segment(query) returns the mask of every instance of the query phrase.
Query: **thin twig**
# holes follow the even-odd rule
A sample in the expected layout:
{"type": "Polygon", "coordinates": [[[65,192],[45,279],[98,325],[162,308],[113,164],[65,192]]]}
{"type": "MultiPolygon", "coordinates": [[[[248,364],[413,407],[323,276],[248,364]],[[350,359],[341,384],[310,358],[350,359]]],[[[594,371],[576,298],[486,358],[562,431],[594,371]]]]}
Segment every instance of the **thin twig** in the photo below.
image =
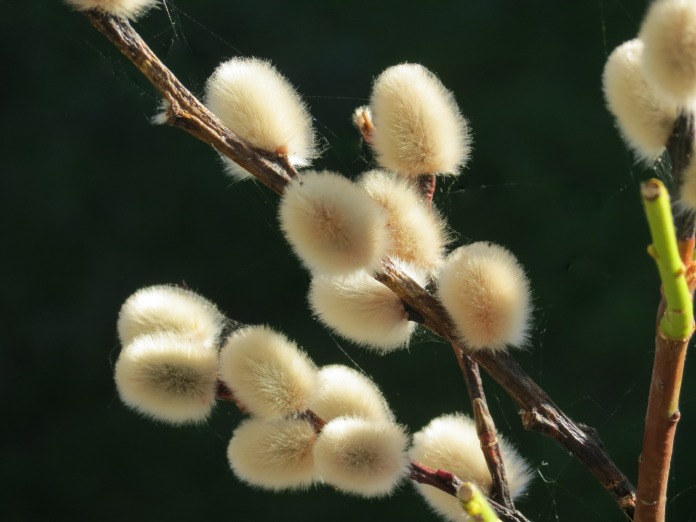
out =
{"type": "MultiPolygon", "coordinates": [[[[132,61],[160,92],[168,103],[166,123],[183,129],[208,144],[252,173],[271,189],[281,194],[287,184],[295,175],[284,158],[250,148],[222,125],[174,76],[157,58],[126,20],[92,11],[87,13],[90,22],[132,61]]],[[[604,450],[595,433],[587,428],[581,428],[561,412],[548,396],[509,355],[496,355],[477,353],[473,357],[491,376],[501,384],[522,409],[522,417],[525,428],[539,431],[552,437],[578,458],[596,477],[628,515],[632,516],[635,499],[635,490],[604,450]]],[[[388,258],[383,265],[384,271],[376,277],[422,316],[428,328],[452,342],[456,342],[455,330],[440,303],[408,276],[400,271],[388,258]]]]}
{"type": "MultiPolygon", "coordinates": [[[[464,482],[451,472],[444,470],[436,470],[416,461],[411,461],[410,466],[410,477],[413,481],[433,487],[437,488],[445,493],[456,497],[459,489],[464,482]]],[[[508,508],[490,499],[488,501],[501,519],[507,522],[530,522],[521,512],[508,508]]]]}
{"type": "Polygon", "coordinates": [[[498,442],[496,429],[488,408],[479,370],[478,364],[457,345],[453,344],[453,348],[465,380],[472,403],[478,436],[484,457],[493,481],[491,494],[491,498],[499,502],[507,508],[514,509],[514,504],[512,500],[507,479],[504,463],[498,442]]]}

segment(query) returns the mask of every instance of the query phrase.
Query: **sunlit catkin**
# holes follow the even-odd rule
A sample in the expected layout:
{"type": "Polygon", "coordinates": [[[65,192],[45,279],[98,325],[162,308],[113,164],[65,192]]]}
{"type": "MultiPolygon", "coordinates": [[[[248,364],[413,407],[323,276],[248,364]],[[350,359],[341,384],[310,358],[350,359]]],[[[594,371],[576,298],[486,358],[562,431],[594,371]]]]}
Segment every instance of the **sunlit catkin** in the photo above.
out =
{"type": "Polygon", "coordinates": [[[158,0],[65,0],[67,4],[79,11],[95,10],[100,11],[116,16],[132,19],[139,17],[152,7],[158,4],[158,0]]]}
{"type": "Polygon", "coordinates": [[[316,367],[306,354],[283,335],[263,326],[254,326],[238,330],[227,341],[220,353],[220,377],[231,389],[241,404],[252,413],[266,418],[283,417],[306,409],[308,400],[316,385],[316,367]]]}
{"type": "MultiPolygon", "coordinates": [[[[360,271],[344,276],[315,276],[312,280],[308,297],[310,306],[317,317],[330,328],[345,338],[371,349],[384,353],[407,346],[416,326],[409,318],[402,301],[391,290],[364,271],[360,271]]],[[[423,286],[426,281],[425,271],[399,262],[400,267],[423,286]]]]}
{"type": "Polygon", "coordinates": [[[318,373],[318,381],[317,386],[309,402],[309,408],[326,422],[341,416],[357,417],[377,421],[393,421],[393,416],[382,393],[373,381],[361,373],[351,368],[341,365],[329,365],[321,368],[318,373]]]}
{"type": "Polygon", "coordinates": [[[621,133],[627,143],[641,160],[652,161],[662,153],[667,143],[677,116],[676,106],[657,95],[654,89],[647,83],[642,64],[642,57],[644,50],[643,42],[636,38],[619,46],[610,55],[605,65],[603,77],[604,93],[608,108],[615,118],[621,133]]]}
{"type": "Polygon", "coordinates": [[[647,80],[660,95],[681,107],[691,107],[696,101],[696,3],[692,0],[658,0],[653,2],[643,22],[639,35],[644,44],[643,58],[642,62],[647,80]]]}
{"type": "Polygon", "coordinates": [[[229,464],[236,475],[242,480],[252,485],[273,490],[294,489],[310,487],[315,478],[312,449],[317,437],[314,429],[311,424],[304,420],[291,418],[270,420],[252,418],[245,421],[235,430],[227,451],[229,464]]]}
{"type": "Polygon", "coordinates": [[[160,332],[177,332],[204,346],[212,346],[216,344],[225,319],[213,303],[193,292],[179,287],[164,285],[157,285],[143,288],[131,295],[122,305],[117,322],[117,331],[122,345],[128,345],[136,336],[160,332]]]}
{"type": "MultiPolygon", "coordinates": [[[[205,100],[209,109],[233,132],[252,147],[287,157],[290,163],[297,167],[305,166],[316,156],[314,132],[311,123],[311,118],[303,101],[287,79],[276,70],[269,62],[253,58],[234,58],[219,65],[207,82],[205,100]]],[[[252,175],[235,163],[225,158],[225,162],[229,173],[238,178],[248,178],[252,175]]]]}
{"type": "Polygon", "coordinates": [[[445,223],[438,213],[423,201],[416,191],[415,187],[405,179],[380,170],[373,170],[362,175],[359,182],[370,196],[388,213],[388,226],[392,239],[392,244],[389,255],[433,271],[441,263],[448,240],[445,223]]]}
{"type": "Polygon", "coordinates": [[[452,93],[448,91],[434,74],[421,65],[406,63],[388,68],[375,81],[370,101],[370,106],[375,127],[372,133],[372,145],[380,165],[386,169],[407,176],[417,176],[427,174],[456,174],[469,157],[471,139],[466,121],[460,113],[452,93]]]}
{"type": "Polygon", "coordinates": [[[325,482],[344,492],[367,497],[378,497],[391,494],[407,473],[408,463],[406,452],[408,437],[401,427],[392,423],[371,421],[359,418],[338,417],[325,425],[314,447],[314,459],[317,473],[325,482]]]}
{"type": "Polygon", "coordinates": [[[281,201],[279,212],[280,223],[287,239],[302,262],[313,272],[336,275],[349,273],[361,269],[373,270],[377,268],[382,257],[386,254],[391,242],[387,226],[387,216],[383,209],[359,186],[338,174],[327,172],[310,172],[302,175],[288,186],[281,201]]]}
{"type": "Polygon", "coordinates": [[[125,404],[139,412],[154,419],[174,424],[180,424],[200,422],[207,418],[215,403],[217,376],[217,353],[214,347],[204,346],[176,333],[160,332],[149,335],[141,335],[123,348],[115,366],[115,380],[120,397],[125,404]]]}
{"type": "MultiPolygon", "coordinates": [[[[412,459],[435,469],[445,469],[453,473],[462,480],[475,482],[487,495],[491,492],[492,479],[482,452],[474,421],[465,415],[455,414],[436,418],[420,431],[413,435],[413,442],[409,455],[412,459]]],[[[528,464],[504,438],[497,436],[505,468],[511,495],[517,497],[523,494],[531,478],[528,464]]],[[[454,522],[466,520],[459,501],[454,497],[428,485],[414,483],[416,488],[435,512],[454,522]]]]}
{"type": "Polygon", "coordinates": [[[462,339],[469,349],[505,350],[508,345],[520,346],[526,341],[531,312],[529,284],[523,269],[515,257],[503,247],[489,243],[480,242],[456,249],[450,254],[440,270],[438,278],[438,291],[442,302],[453,320],[462,339]]]}

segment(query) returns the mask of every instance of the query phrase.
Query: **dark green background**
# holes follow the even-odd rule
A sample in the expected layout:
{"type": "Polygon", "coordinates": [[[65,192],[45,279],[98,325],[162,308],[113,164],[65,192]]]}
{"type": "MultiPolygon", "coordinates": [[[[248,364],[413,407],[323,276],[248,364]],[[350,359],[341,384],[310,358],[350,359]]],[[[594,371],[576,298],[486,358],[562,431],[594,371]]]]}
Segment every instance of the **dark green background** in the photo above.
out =
{"type": "MultiPolygon", "coordinates": [[[[358,364],[382,386],[400,421],[416,431],[436,415],[469,408],[465,392],[451,349],[422,332],[407,350],[382,358],[327,334],[308,314],[305,299],[309,278],[292,256],[276,224],[276,195],[252,183],[234,184],[222,174],[216,154],[181,131],[149,125],[159,102],[150,86],[85,20],[56,1],[0,0],[0,50],[3,95],[0,152],[0,399],[2,404],[0,518],[7,521],[80,520],[186,521],[259,520],[437,520],[407,485],[390,499],[368,501],[341,495],[327,488],[282,496],[261,492],[239,483],[226,466],[225,451],[230,434],[242,416],[229,405],[220,405],[209,424],[181,430],[154,424],[125,409],[116,394],[110,370],[118,352],[114,324],[121,303],[134,290],[153,283],[185,283],[211,299],[236,320],[273,325],[298,341],[318,363],[358,364]]],[[[307,98],[327,152],[316,165],[353,176],[372,165],[350,122],[351,111],[368,98],[372,79],[388,66],[409,60],[427,65],[452,89],[475,134],[473,159],[459,180],[442,184],[436,198],[462,243],[487,239],[509,247],[526,267],[534,287],[534,343],[517,359],[572,417],[596,427],[620,467],[635,481],[650,370],[659,281],[645,250],[649,239],[638,196],[639,181],[667,170],[635,167],[604,106],[600,84],[603,63],[613,47],[637,34],[646,1],[518,2],[514,0],[417,2],[208,1],[179,0],[169,11],[154,11],[138,26],[158,54],[196,94],[218,61],[237,54],[270,58],[307,98]]],[[[592,477],[553,441],[522,430],[513,404],[494,383],[486,381],[490,404],[500,430],[517,444],[537,472],[527,498],[518,505],[532,520],[544,521],[622,520],[622,514],[592,477]]],[[[691,498],[696,480],[691,442],[696,434],[696,370],[688,360],[669,502],[672,521],[693,520],[691,498]]]]}

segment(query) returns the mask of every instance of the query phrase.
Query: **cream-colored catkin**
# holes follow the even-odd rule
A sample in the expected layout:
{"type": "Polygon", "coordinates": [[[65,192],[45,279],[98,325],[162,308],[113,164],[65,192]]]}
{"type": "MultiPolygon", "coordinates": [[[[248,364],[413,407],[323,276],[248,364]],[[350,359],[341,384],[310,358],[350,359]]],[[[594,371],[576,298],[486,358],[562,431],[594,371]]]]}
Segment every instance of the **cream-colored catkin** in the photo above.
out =
{"type": "Polygon", "coordinates": [[[403,428],[390,422],[371,421],[362,418],[340,417],[329,421],[323,428],[313,449],[314,459],[317,474],[327,483],[343,492],[368,497],[379,497],[391,494],[405,477],[408,469],[408,459],[406,453],[408,438],[403,428]]]}
{"type": "Polygon", "coordinates": [[[370,100],[370,107],[375,127],[371,143],[376,154],[378,163],[384,168],[402,175],[412,177],[428,174],[457,174],[468,158],[471,140],[467,124],[460,112],[453,95],[432,72],[420,65],[406,63],[386,69],[375,81],[370,100]]]}
{"type": "Polygon", "coordinates": [[[220,377],[233,392],[241,404],[253,414],[267,418],[283,417],[306,410],[308,401],[316,386],[316,367],[309,357],[292,342],[283,335],[265,326],[250,326],[237,331],[230,336],[220,353],[220,361],[219,365],[220,377]]]}
{"type": "Polygon", "coordinates": [[[445,222],[436,210],[427,205],[409,180],[384,171],[373,170],[361,175],[359,182],[370,196],[387,212],[388,218],[387,225],[392,237],[392,244],[389,255],[429,270],[435,270],[442,261],[448,238],[445,222]]]}
{"type": "MultiPolygon", "coordinates": [[[[345,276],[315,276],[312,280],[308,297],[310,306],[315,315],[327,326],[340,335],[369,349],[382,353],[387,353],[407,346],[416,327],[416,323],[410,321],[402,301],[391,290],[364,271],[358,271],[345,276]]],[[[423,286],[427,280],[426,272],[409,264],[397,261],[399,267],[423,286]]]]}
{"type": "Polygon", "coordinates": [[[692,0],[657,0],[652,3],[644,20],[639,35],[644,44],[642,63],[647,80],[660,96],[681,107],[692,108],[696,100],[696,3],[692,0]]]}
{"type": "Polygon", "coordinates": [[[386,254],[391,243],[385,212],[361,187],[338,174],[326,171],[304,173],[288,186],[280,203],[279,216],[281,227],[293,249],[305,266],[313,272],[334,275],[347,274],[361,269],[374,270],[378,268],[380,261],[386,254]]]}
{"type": "MultiPolygon", "coordinates": [[[[445,469],[453,473],[462,480],[475,482],[487,494],[491,493],[492,479],[482,452],[474,421],[470,417],[460,414],[442,416],[434,419],[420,431],[413,435],[413,442],[409,454],[410,458],[435,469],[445,469]]],[[[506,439],[499,435],[498,440],[510,489],[511,495],[516,498],[523,494],[531,478],[529,466],[506,439]]],[[[414,483],[415,487],[434,511],[451,522],[460,522],[467,519],[458,500],[450,495],[430,486],[414,483]]]]}
{"type": "Polygon", "coordinates": [[[130,296],[122,305],[117,322],[117,330],[121,344],[125,346],[139,335],[161,332],[174,332],[188,337],[193,341],[209,347],[217,344],[225,319],[214,304],[192,291],[178,287],[167,285],[156,285],[140,289],[130,296]]]}
{"type": "MultiPolygon", "coordinates": [[[[219,65],[206,83],[205,102],[209,109],[233,132],[252,147],[287,157],[288,161],[297,168],[306,166],[317,156],[315,135],[313,130],[311,117],[304,102],[287,79],[269,62],[254,58],[234,58],[219,65]]],[[[249,172],[227,158],[223,158],[228,172],[237,179],[245,179],[253,177],[249,172]]]]}
{"type": "Polygon", "coordinates": [[[65,0],[67,4],[79,11],[95,10],[104,12],[112,15],[131,19],[135,19],[144,14],[151,8],[158,4],[159,0],[65,0]]]}
{"type": "Polygon", "coordinates": [[[234,432],[227,451],[228,461],[236,476],[251,485],[271,490],[302,489],[309,487],[315,481],[315,474],[312,450],[317,438],[314,428],[306,420],[294,418],[267,420],[256,418],[251,418],[243,422],[234,432]]]}
{"type": "Polygon", "coordinates": [[[202,345],[183,335],[171,332],[158,332],[138,336],[123,348],[115,365],[115,380],[120,397],[124,403],[133,409],[151,418],[173,424],[181,424],[201,422],[208,417],[215,403],[217,380],[217,352],[214,347],[202,345]]]}
{"type": "Polygon", "coordinates": [[[318,373],[317,386],[307,406],[316,414],[326,422],[342,416],[358,417],[369,420],[390,422],[395,419],[383,395],[374,382],[361,373],[351,368],[341,365],[330,365],[321,368],[318,373]]]}
{"type": "Polygon", "coordinates": [[[647,81],[643,66],[644,43],[640,40],[635,39],[624,43],[613,51],[606,62],[603,75],[603,89],[608,108],[615,118],[623,138],[640,159],[652,162],[663,152],[673,128],[677,115],[676,105],[659,96],[647,81]]]}
{"type": "Polygon", "coordinates": [[[508,346],[521,346],[526,342],[531,314],[531,304],[529,283],[522,267],[513,254],[503,247],[491,243],[477,242],[457,249],[450,254],[438,273],[438,293],[443,304],[453,320],[462,340],[469,349],[480,350],[506,350],[508,346]]]}

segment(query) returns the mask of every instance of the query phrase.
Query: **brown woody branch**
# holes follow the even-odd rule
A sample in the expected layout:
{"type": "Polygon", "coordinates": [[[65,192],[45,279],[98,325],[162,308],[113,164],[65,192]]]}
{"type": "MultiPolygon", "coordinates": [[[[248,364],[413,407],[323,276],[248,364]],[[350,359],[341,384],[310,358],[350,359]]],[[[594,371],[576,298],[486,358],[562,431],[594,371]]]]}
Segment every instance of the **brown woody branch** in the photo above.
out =
{"type": "MultiPolygon", "coordinates": [[[[448,494],[456,497],[459,489],[464,482],[451,472],[444,470],[436,470],[416,461],[411,461],[410,466],[410,477],[413,481],[436,488],[448,494]]],[[[501,519],[507,522],[529,522],[529,520],[513,508],[509,508],[489,498],[488,501],[501,519]]]]}
{"type": "MultiPolygon", "coordinates": [[[[242,142],[196,99],[158,59],[127,21],[92,10],[86,14],[91,23],[109,39],[141,71],[163,96],[167,103],[165,123],[183,129],[248,170],[275,192],[282,194],[286,185],[296,174],[284,157],[253,149],[242,142]]],[[[635,490],[604,450],[593,429],[578,426],[559,409],[543,391],[508,354],[498,355],[478,352],[471,355],[495,380],[499,382],[522,409],[522,417],[524,428],[538,431],[552,437],[580,460],[595,476],[628,515],[632,516],[635,500],[635,490]]],[[[441,304],[423,288],[396,267],[388,258],[383,265],[383,272],[375,276],[421,316],[429,329],[453,343],[458,343],[456,332],[441,304]]]]}
{"type": "MultiPolygon", "coordinates": [[[[635,522],[661,522],[665,520],[670,467],[677,425],[680,418],[679,397],[687,349],[691,336],[684,339],[669,339],[661,332],[660,323],[667,306],[664,292],[658,307],[656,345],[641,454],[639,461],[638,484],[635,522]]],[[[672,209],[681,258],[684,264],[687,283],[692,294],[694,290],[694,232],[696,228],[696,212],[678,202],[685,171],[691,162],[694,148],[694,115],[689,113],[679,115],[667,145],[672,167],[672,209]]]]}
{"type": "Polygon", "coordinates": [[[453,344],[453,348],[465,380],[472,403],[477,432],[484,457],[493,481],[491,493],[491,498],[499,502],[504,506],[510,509],[514,509],[514,504],[512,500],[507,479],[504,463],[498,442],[496,429],[488,408],[481,378],[478,364],[457,345],[453,344]]]}
{"type": "MultiPolygon", "coordinates": [[[[557,407],[550,398],[526,373],[508,353],[493,353],[477,350],[469,355],[498,382],[518,405],[525,429],[537,431],[553,438],[580,460],[613,497],[628,516],[632,517],[635,504],[635,488],[619,469],[606,452],[594,429],[576,424],[557,407]]],[[[423,318],[424,325],[453,344],[459,344],[457,333],[446,311],[437,299],[402,272],[390,259],[383,261],[383,270],[376,278],[397,294],[408,306],[417,310],[423,318]]]]}

